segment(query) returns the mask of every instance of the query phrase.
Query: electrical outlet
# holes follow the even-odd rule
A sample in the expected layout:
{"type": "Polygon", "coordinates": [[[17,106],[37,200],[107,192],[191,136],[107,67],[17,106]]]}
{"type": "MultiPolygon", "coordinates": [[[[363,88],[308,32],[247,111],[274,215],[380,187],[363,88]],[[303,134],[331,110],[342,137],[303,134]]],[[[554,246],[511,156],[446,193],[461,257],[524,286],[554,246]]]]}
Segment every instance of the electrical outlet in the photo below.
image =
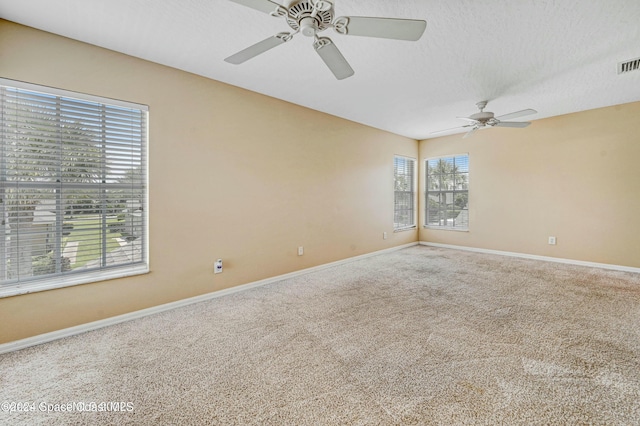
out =
{"type": "Polygon", "coordinates": [[[551,245],[556,245],[556,237],[554,236],[549,236],[548,239],[548,244],[551,245]]]}
{"type": "Polygon", "coordinates": [[[383,232],[383,239],[385,239],[386,241],[387,237],[387,232],[383,232]]]}
{"type": "Polygon", "coordinates": [[[303,246],[299,246],[298,249],[298,256],[302,256],[304,254],[304,250],[303,246]]]}
{"type": "Polygon", "coordinates": [[[214,272],[215,274],[222,273],[223,271],[223,263],[222,259],[217,259],[214,265],[214,272]]]}

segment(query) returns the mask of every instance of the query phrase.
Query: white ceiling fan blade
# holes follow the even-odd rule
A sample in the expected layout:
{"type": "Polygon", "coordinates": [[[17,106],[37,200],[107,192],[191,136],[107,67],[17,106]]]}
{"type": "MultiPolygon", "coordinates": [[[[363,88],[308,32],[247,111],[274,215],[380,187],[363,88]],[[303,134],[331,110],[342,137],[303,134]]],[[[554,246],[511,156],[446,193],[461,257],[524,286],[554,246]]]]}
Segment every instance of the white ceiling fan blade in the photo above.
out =
{"type": "Polygon", "coordinates": [[[474,127],[466,133],[463,137],[464,138],[470,137],[473,133],[479,129],[479,127],[474,127]]]}
{"type": "Polygon", "coordinates": [[[271,14],[275,12],[280,8],[283,8],[280,4],[273,2],[269,0],[229,0],[238,4],[260,11],[264,13],[271,14]]]}
{"type": "Polygon", "coordinates": [[[317,39],[314,45],[316,51],[337,79],[340,80],[344,79],[353,75],[354,71],[341,53],[332,41],[329,38],[323,37],[317,39]]]}
{"type": "Polygon", "coordinates": [[[478,121],[478,120],[467,117],[459,117],[461,116],[457,117],[456,118],[468,121],[473,123],[477,123],[478,121]]]}
{"type": "Polygon", "coordinates": [[[334,25],[337,32],[341,34],[382,38],[401,40],[416,41],[422,36],[426,28],[426,21],[422,20],[397,19],[393,18],[358,17],[341,17],[336,20],[334,25]]]}
{"type": "Polygon", "coordinates": [[[537,113],[537,111],[532,109],[526,109],[524,110],[515,112],[496,117],[495,118],[499,120],[506,120],[521,117],[523,116],[537,113]]]}
{"type": "Polygon", "coordinates": [[[528,122],[501,122],[503,121],[499,122],[494,126],[500,127],[521,128],[522,128],[526,127],[532,123],[528,122]]]}
{"type": "Polygon", "coordinates": [[[283,33],[287,35],[282,37],[282,33],[275,36],[270,37],[243,50],[235,54],[224,59],[226,62],[237,65],[242,63],[288,41],[286,36],[291,37],[288,33],[283,33]]]}

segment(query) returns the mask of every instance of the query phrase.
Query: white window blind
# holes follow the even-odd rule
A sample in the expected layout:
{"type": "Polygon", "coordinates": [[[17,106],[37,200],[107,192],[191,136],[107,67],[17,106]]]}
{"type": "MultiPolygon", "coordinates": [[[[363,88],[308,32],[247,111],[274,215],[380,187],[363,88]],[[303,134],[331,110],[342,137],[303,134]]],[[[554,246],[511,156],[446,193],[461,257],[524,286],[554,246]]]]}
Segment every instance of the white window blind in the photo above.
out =
{"type": "Polygon", "coordinates": [[[146,156],[147,134],[147,108],[143,106],[0,79],[0,219],[0,296],[91,281],[147,271],[147,167],[146,156]]]}
{"type": "Polygon", "coordinates": [[[394,229],[398,230],[414,228],[416,224],[416,160],[414,159],[395,155],[394,160],[394,229]]]}
{"type": "Polygon", "coordinates": [[[469,158],[468,154],[430,159],[425,160],[426,182],[426,193],[425,226],[430,227],[435,227],[447,229],[467,230],[469,225],[468,194],[469,170],[469,158]]]}

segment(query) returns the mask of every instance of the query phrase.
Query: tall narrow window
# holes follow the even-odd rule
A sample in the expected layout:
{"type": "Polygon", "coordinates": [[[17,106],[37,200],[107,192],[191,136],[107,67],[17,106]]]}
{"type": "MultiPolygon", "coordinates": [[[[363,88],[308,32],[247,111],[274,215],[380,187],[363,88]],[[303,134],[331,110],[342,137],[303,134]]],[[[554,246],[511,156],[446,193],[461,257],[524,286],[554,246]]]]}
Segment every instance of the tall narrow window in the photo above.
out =
{"type": "Polygon", "coordinates": [[[430,159],[425,160],[426,182],[426,195],[425,226],[447,229],[467,230],[469,225],[468,193],[469,171],[469,159],[468,154],[430,159]]]}
{"type": "Polygon", "coordinates": [[[399,156],[394,156],[394,180],[395,184],[394,201],[394,230],[401,230],[415,228],[416,224],[416,159],[399,156]]]}
{"type": "Polygon", "coordinates": [[[147,272],[147,170],[146,156],[147,134],[147,107],[139,105],[0,79],[0,273],[0,296],[4,296],[147,272]]]}

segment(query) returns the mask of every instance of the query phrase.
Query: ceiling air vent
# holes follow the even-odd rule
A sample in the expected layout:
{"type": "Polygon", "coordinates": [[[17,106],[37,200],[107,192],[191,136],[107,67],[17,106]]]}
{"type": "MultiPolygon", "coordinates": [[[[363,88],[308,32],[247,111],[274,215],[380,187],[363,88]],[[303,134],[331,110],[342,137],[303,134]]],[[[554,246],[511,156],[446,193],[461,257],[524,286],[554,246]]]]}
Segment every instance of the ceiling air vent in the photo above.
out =
{"type": "Polygon", "coordinates": [[[640,58],[636,58],[628,61],[622,62],[618,64],[618,74],[621,74],[633,71],[639,70],[640,68],[640,58]]]}

